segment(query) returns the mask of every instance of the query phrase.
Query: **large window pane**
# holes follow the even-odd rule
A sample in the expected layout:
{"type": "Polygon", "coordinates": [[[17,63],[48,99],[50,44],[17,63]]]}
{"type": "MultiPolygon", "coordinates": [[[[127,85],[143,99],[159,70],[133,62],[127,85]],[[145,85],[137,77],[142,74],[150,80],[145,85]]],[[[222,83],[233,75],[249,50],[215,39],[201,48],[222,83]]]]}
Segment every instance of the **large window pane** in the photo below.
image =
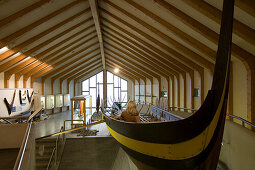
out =
{"type": "Polygon", "coordinates": [[[107,72],[107,83],[113,83],[113,74],[109,72],[107,72]]]}
{"type": "Polygon", "coordinates": [[[127,90],[127,81],[126,81],[123,79],[121,79],[121,89],[122,91],[127,90]]]}
{"type": "Polygon", "coordinates": [[[97,98],[96,93],[96,88],[90,88],[90,94],[92,97],[92,107],[96,107],[96,96],[97,98]]]}
{"type": "Polygon", "coordinates": [[[96,75],[90,78],[90,87],[96,87],[96,82],[97,84],[96,79],[96,75]]]}
{"type": "Polygon", "coordinates": [[[89,91],[89,79],[88,79],[84,81],[82,83],[82,91],[89,91]]]}
{"type": "Polygon", "coordinates": [[[113,100],[113,84],[107,84],[107,98],[108,104],[112,104],[113,100]]]}
{"type": "Polygon", "coordinates": [[[100,82],[98,83],[103,83],[103,72],[101,72],[97,74],[97,83],[100,82]]]}
{"type": "Polygon", "coordinates": [[[114,88],[114,97],[115,101],[120,101],[120,88],[114,88]]]}
{"type": "MultiPolygon", "coordinates": [[[[103,99],[103,84],[99,84],[99,91],[100,99],[103,99]]],[[[101,101],[100,100],[100,102],[101,102],[101,101]]]]}
{"type": "Polygon", "coordinates": [[[126,102],[127,102],[127,92],[121,92],[121,101],[126,102]]]}
{"type": "Polygon", "coordinates": [[[82,95],[89,95],[89,91],[85,92],[83,90],[82,95]]]}
{"type": "Polygon", "coordinates": [[[119,77],[118,77],[114,75],[114,87],[119,87],[119,77]]]}

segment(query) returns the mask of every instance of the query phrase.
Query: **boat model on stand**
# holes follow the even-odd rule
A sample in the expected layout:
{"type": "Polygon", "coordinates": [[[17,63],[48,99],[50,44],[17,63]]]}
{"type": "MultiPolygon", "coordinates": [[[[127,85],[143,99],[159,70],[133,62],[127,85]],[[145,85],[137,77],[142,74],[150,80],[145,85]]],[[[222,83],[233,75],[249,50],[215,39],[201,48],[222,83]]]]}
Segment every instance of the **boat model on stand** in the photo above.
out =
{"type": "Polygon", "coordinates": [[[232,31],[233,21],[234,0],[224,0],[223,7],[221,26],[216,62],[214,70],[213,81],[211,89],[208,93],[206,99],[199,109],[191,116],[185,119],[139,123],[122,121],[106,115],[104,117],[108,128],[112,136],[120,143],[122,148],[127,152],[138,168],[142,169],[146,166],[158,169],[172,169],[177,170],[181,169],[185,170],[196,169],[215,170],[217,166],[218,162],[224,128],[226,111],[229,81],[229,68],[231,56],[232,31]]]}

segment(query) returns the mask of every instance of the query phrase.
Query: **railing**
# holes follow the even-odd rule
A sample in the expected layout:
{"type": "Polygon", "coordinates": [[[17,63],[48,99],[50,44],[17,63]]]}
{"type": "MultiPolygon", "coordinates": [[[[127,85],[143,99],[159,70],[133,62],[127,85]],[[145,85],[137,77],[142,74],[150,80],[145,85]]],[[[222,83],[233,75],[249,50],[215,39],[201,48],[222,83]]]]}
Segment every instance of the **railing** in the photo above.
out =
{"type": "Polygon", "coordinates": [[[169,110],[174,111],[175,111],[175,109],[181,110],[192,111],[193,112],[198,110],[196,109],[192,109],[179,107],[169,107],[169,110]]]}
{"type": "MultiPolygon", "coordinates": [[[[63,135],[62,141],[60,141],[60,135],[58,135],[58,138],[57,136],[55,147],[54,147],[49,161],[47,166],[47,170],[48,170],[53,166],[53,162],[55,166],[57,166],[60,160],[60,158],[62,154],[65,142],[65,134],[61,134],[63,135]],[[54,159],[54,163],[53,161],[54,159]]],[[[64,131],[64,127],[62,125],[60,132],[63,132],[64,131]]]]}
{"type": "Polygon", "coordinates": [[[231,118],[234,118],[239,120],[242,121],[242,125],[244,128],[246,123],[247,124],[255,128],[255,125],[248,121],[240,117],[230,114],[226,114],[228,117],[229,115],[229,120],[231,120],[231,118]]]}
{"type": "Polygon", "coordinates": [[[42,109],[41,107],[37,109],[33,114],[29,116],[27,120],[27,125],[28,123],[24,138],[23,139],[22,144],[17,157],[13,170],[20,170],[23,162],[23,160],[25,153],[29,137],[30,137],[30,133],[32,125],[33,119],[41,110],[42,109]]]}

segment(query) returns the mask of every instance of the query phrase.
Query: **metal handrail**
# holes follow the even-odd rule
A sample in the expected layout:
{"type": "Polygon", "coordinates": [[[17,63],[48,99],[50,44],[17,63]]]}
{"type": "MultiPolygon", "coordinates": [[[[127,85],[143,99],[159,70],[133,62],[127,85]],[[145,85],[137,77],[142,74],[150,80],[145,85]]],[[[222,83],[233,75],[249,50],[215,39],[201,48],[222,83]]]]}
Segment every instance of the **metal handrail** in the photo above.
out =
{"type": "Polygon", "coordinates": [[[30,134],[32,124],[33,120],[34,115],[35,116],[41,111],[42,107],[38,108],[32,115],[30,115],[27,122],[28,124],[25,134],[24,138],[23,139],[22,144],[17,157],[15,164],[13,169],[15,170],[19,170],[21,167],[21,166],[23,159],[26,148],[30,134]]]}
{"type": "Polygon", "coordinates": [[[47,170],[50,168],[50,165],[52,161],[54,153],[56,152],[56,147],[54,147],[54,148],[51,155],[50,159],[47,166],[47,170]]]}
{"type": "MultiPolygon", "coordinates": [[[[229,116],[229,120],[231,120],[231,118],[234,118],[239,120],[242,121],[242,125],[244,128],[246,123],[247,124],[255,128],[255,124],[253,124],[250,122],[240,117],[230,114],[226,113],[226,116],[229,116]]],[[[169,109],[175,108],[180,109],[193,111],[197,111],[197,109],[184,108],[178,107],[169,107],[169,109]]],[[[144,104],[142,102],[138,102],[140,104],[144,104]]]]}
{"type": "MultiPolygon", "coordinates": [[[[58,147],[59,149],[58,143],[60,135],[58,135],[58,138],[57,136],[55,147],[54,147],[49,161],[47,166],[47,170],[50,168],[51,163],[53,159],[53,157],[55,157],[54,161],[55,159],[55,166],[58,160],[58,147]]],[[[64,128],[63,125],[60,130],[60,132],[63,132],[64,128]]]]}
{"type": "Polygon", "coordinates": [[[230,114],[225,114],[228,116],[229,116],[229,120],[232,120],[230,118],[234,118],[239,120],[242,121],[242,125],[244,128],[246,123],[247,124],[255,128],[255,125],[248,121],[240,117],[230,114]]]}
{"type": "Polygon", "coordinates": [[[193,111],[197,111],[197,109],[184,108],[180,107],[168,107],[171,109],[176,109],[174,108],[179,109],[188,110],[193,111]]]}

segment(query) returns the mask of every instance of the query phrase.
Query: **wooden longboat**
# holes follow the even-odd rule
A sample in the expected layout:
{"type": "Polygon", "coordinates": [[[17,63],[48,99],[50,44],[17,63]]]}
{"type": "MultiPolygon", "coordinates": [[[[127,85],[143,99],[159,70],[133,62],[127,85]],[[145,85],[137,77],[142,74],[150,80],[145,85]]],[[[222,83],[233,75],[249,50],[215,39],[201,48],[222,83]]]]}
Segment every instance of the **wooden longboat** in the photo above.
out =
{"type": "Polygon", "coordinates": [[[229,82],[229,69],[231,54],[232,33],[234,0],[224,0],[223,7],[221,27],[216,62],[214,70],[213,81],[211,89],[208,93],[204,102],[198,111],[188,118],[177,121],[151,122],[147,123],[138,123],[126,122],[114,119],[105,115],[104,119],[111,134],[121,145],[121,146],[131,157],[137,161],[158,169],[172,169],[176,170],[181,169],[187,170],[192,169],[216,169],[218,162],[222,139],[225,121],[226,108],[229,82]]]}

